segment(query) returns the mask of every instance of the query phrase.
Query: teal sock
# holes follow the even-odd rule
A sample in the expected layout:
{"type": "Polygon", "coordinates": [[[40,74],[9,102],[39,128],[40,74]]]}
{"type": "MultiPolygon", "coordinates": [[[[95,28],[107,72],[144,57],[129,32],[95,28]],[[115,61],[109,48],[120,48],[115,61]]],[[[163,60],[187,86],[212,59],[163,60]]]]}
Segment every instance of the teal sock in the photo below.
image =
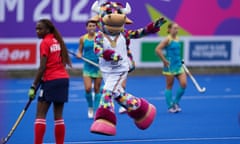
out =
{"type": "Polygon", "coordinates": [[[174,101],[174,103],[178,104],[181,99],[181,98],[183,95],[185,91],[185,88],[179,87],[178,91],[177,89],[176,97],[174,101]]]}
{"type": "Polygon", "coordinates": [[[88,105],[88,107],[93,107],[93,103],[92,94],[90,91],[89,93],[85,93],[85,97],[87,101],[88,105]]]}
{"type": "Polygon", "coordinates": [[[173,103],[172,98],[172,90],[170,89],[166,89],[165,92],[166,104],[167,102],[168,108],[172,107],[173,103]]]}
{"type": "Polygon", "coordinates": [[[102,93],[101,95],[101,93],[97,93],[96,95],[95,93],[94,102],[94,111],[98,109],[100,102],[102,93]]]}

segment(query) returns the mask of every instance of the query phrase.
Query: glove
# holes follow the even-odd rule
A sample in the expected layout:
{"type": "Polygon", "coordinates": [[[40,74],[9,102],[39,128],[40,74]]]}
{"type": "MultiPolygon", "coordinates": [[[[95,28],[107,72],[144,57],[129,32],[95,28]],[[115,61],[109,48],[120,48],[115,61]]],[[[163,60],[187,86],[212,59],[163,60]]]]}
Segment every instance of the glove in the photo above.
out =
{"type": "Polygon", "coordinates": [[[135,67],[135,62],[133,60],[132,63],[130,66],[128,73],[130,73],[135,70],[136,66],[135,67]]]}
{"type": "Polygon", "coordinates": [[[154,22],[149,23],[146,27],[147,32],[150,33],[155,33],[159,31],[160,30],[160,26],[161,26],[167,21],[162,17],[158,19],[154,22]]]}
{"type": "Polygon", "coordinates": [[[122,57],[119,55],[115,53],[114,52],[111,56],[111,58],[113,61],[117,61],[122,60],[122,57]]]}
{"type": "Polygon", "coordinates": [[[36,91],[35,87],[33,86],[31,86],[29,90],[28,95],[31,100],[35,99],[36,91]]]}
{"type": "Polygon", "coordinates": [[[159,18],[154,22],[154,27],[158,27],[158,28],[163,25],[163,24],[167,22],[167,20],[163,17],[159,18]]]}
{"type": "Polygon", "coordinates": [[[115,51],[108,49],[109,50],[105,50],[103,53],[103,58],[107,61],[118,61],[122,59],[120,55],[116,54],[115,51]]]}

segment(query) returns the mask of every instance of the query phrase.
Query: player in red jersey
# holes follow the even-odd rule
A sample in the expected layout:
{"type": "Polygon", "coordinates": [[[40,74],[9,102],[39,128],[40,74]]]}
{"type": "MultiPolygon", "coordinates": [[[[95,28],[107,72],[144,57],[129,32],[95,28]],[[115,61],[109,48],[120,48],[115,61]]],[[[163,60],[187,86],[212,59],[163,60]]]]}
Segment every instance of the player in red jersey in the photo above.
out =
{"type": "Polygon", "coordinates": [[[56,28],[49,19],[42,19],[36,23],[36,31],[38,38],[42,39],[40,46],[40,65],[36,74],[35,79],[29,91],[29,97],[34,100],[35,96],[36,90],[37,85],[41,82],[41,87],[38,99],[37,108],[37,112],[35,121],[34,132],[34,144],[42,144],[46,128],[46,116],[50,106],[53,102],[54,115],[55,125],[55,136],[56,144],[63,144],[65,135],[65,127],[64,120],[62,115],[64,106],[64,103],[68,101],[69,76],[65,68],[68,64],[71,68],[71,61],[68,56],[67,49],[62,38],[60,34],[56,28]]]}

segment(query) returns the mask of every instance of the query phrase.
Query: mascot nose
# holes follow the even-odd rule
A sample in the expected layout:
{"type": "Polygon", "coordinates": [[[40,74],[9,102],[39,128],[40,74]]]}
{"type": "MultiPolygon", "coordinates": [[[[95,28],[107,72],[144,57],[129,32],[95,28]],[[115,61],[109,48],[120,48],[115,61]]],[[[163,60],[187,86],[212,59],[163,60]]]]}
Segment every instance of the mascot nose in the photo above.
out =
{"type": "MultiPolygon", "coordinates": [[[[121,17],[123,16],[119,16],[125,20],[126,18],[126,16],[121,17]]],[[[112,16],[110,15],[108,15],[108,17],[110,20],[112,16]]]]}
{"type": "Polygon", "coordinates": [[[121,26],[125,23],[126,19],[126,15],[120,14],[108,14],[110,15],[105,15],[107,16],[103,17],[103,22],[108,25],[115,26],[121,26]]]}

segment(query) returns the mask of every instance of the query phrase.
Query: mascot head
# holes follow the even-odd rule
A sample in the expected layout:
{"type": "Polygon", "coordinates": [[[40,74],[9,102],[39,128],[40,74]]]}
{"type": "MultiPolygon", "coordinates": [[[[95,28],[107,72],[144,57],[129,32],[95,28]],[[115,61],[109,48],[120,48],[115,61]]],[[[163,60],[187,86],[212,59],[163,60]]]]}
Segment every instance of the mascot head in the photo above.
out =
{"type": "Polygon", "coordinates": [[[100,24],[99,25],[100,29],[105,33],[111,34],[112,35],[120,33],[124,28],[124,25],[127,24],[131,24],[132,22],[126,15],[130,13],[131,12],[131,8],[129,4],[127,2],[125,8],[122,4],[115,2],[106,2],[99,6],[99,4],[97,0],[92,6],[91,10],[97,13],[97,15],[90,19],[96,21],[100,24]]]}

